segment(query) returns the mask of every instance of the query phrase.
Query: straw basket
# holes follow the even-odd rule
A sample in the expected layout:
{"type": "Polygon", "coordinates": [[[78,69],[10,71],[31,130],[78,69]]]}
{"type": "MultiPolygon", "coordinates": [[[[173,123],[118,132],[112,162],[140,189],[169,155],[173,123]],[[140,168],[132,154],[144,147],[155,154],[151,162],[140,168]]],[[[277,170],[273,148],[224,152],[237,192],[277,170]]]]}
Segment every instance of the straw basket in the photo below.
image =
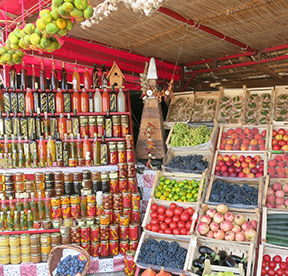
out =
{"type": "Polygon", "coordinates": [[[87,272],[90,267],[90,256],[86,250],[79,246],[73,245],[61,245],[53,248],[50,252],[48,258],[48,272],[49,276],[50,276],[54,275],[52,273],[57,266],[59,262],[63,255],[62,256],[64,248],[65,249],[69,249],[77,251],[80,253],[81,253],[86,256],[87,261],[81,274],[81,276],[87,275],[86,274],[87,272]]]}

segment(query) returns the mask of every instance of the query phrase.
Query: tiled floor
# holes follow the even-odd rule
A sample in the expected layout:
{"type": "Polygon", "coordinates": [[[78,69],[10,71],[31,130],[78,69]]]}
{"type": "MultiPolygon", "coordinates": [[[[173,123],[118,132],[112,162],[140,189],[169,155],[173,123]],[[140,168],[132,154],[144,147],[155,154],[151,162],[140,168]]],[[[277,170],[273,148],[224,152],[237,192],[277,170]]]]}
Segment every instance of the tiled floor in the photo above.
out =
{"type": "Polygon", "coordinates": [[[113,272],[109,273],[100,273],[90,274],[86,274],[86,276],[97,276],[95,275],[100,276],[125,276],[124,272],[113,272]]]}

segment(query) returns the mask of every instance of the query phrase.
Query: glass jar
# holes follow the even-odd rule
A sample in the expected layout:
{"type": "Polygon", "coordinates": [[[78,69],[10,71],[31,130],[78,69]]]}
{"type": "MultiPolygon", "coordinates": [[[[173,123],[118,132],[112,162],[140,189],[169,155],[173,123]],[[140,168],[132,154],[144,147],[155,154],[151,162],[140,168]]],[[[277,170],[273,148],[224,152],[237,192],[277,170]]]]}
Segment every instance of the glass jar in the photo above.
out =
{"type": "Polygon", "coordinates": [[[8,246],[9,244],[9,235],[1,235],[0,238],[0,242],[1,246],[8,246]]]}
{"type": "Polygon", "coordinates": [[[69,227],[69,228],[73,226],[73,219],[71,218],[65,218],[64,221],[64,226],[69,227]]]}
{"type": "Polygon", "coordinates": [[[49,244],[44,244],[46,245],[41,245],[41,253],[44,254],[49,254],[51,250],[51,245],[49,244]]]}
{"type": "Polygon", "coordinates": [[[0,262],[2,265],[6,265],[10,263],[10,255],[0,255],[0,262]]]}
{"type": "Polygon", "coordinates": [[[35,181],[35,187],[37,191],[40,191],[44,190],[44,186],[45,182],[43,181],[35,181]]]}
{"type": "Polygon", "coordinates": [[[20,242],[20,240],[19,235],[13,235],[9,236],[9,245],[12,246],[19,246],[20,242]]]}
{"type": "Polygon", "coordinates": [[[33,181],[25,180],[25,191],[28,192],[34,191],[35,187],[35,182],[33,181]]]}
{"type": "Polygon", "coordinates": [[[52,222],[53,228],[56,229],[60,229],[60,228],[62,224],[62,219],[54,219],[52,222]]]}
{"type": "Polygon", "coordinates": [[[52,197],[51,200],[51,207],[60,207],[60,204],[61,202],[59,197],[52,197]]]}
{"type": "Polygon", "coordinates": [[[51,219],[46,219],[42,221],[42,224],[43,228],[47,230],[47,229],[51,229],[52,228],[52,224],[51,219]]]}
{"type": "Polygon", "coordinates": [[[21,234],[20,237],[20,241],[21,245],[29,245],[30,243],[30,234],[21,234]]]}
{"type": "Polygon", "coordinates": [[[70,239],[71,241],[70,236],[71,235],[61,235],[61,244],[65,245],[66,244],[70,244],[70,239]]]}
{"type": "Polygon", "coordinates": [[[31,249],[31,254],[40,254],[41,249],[40,245],[31,245],[30,251],[31,249]]]}
{"type": "Polygon", "coordinates": [[[15,190],[17,193],[21,193],[24,192],[25,188],[24,182],[15,182],[15,190]]]}
{"type": "Polygon", "coordinates": [[[34,234],[30,236],[30,243],[32,247],[32,245],[35,246],[40,245],[40,235],[38,234],[34,234]]]}
{"type": "Polygon", "coordinates": [[[61,226],[60,228],[60,232],[61,236],[66,235],[70,236],[70,228],[65,226],[61,226]]]}
{"type": "Polygon", "coordinates": [[[22,252],[21,257],[21,262],[23,263],[27,263],[31,262],[31,257],[30,253],[28,254],[23,254],[22,252]]]}
{"type": "Polygon", "coordinates": [[[41,234],[40,240],[41,242],[41,246],[45,244],[50,244],[51,242],[51,237],[49,233],[45,233],[41,234]]]}
{"type": "Polygon", "coordinates": [[[48,261],[49,253],[48,254],[44,253],[46,254],[41,253],[41,258],[42,262],[47,262],[48,261]]]}
{"type": "Polygon", "coordinates": [[[11,264],[18,264],[22,261],[21,260],[20,254],[16,255],[10,255],[10,260],[11,264]]]}
{"type": "Polygon", "coordinates": [[[10,254],[10,251],[9,246],[1,246],[0,249],[0,256],[5,255],[3,256],[8,255],[10,254]]]}
{"type": "Polygon", "coordinates": [[[31,262],[33,263],[37,263],[41,262],[41,254],[40,253],[38,254],[31,254],[31,262]]]}
{"type": "Polygon", "coordinates": [[[51,243],[54,244],[60,244],[61,240],[61,238],[60,233],[52,233],[51,236],[51,243]]]}
{"type": "Polygon", "coordinates": [[[31,246],[29,245],[21,245],[21,254],[30,254],[31,252],[31,246]]]}
{"type": "Polygon", "coordinates": [[[21,253],[19,244],[18,246],[10,246],[10,254],[13,255],[19,255],[21,253]]]}

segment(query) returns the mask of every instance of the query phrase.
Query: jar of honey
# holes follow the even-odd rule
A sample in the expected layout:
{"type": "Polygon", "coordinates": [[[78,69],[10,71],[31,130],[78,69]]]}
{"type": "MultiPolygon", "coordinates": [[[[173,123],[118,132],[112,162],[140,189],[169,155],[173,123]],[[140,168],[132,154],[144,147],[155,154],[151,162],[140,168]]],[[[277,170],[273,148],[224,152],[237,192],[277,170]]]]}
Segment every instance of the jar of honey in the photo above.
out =
{"type": "Polygon", "coordinates": [[[1,235],[0,238],[0,242],[1,246],[8,246],[9,244],[9,235],[1,235]]]}
{"type": "Polygon", "coordinates": [[[70,244],[70,235],[61,235],[61,242],[63,245],[68,244],[70,244]]]}
{"type": "Polygon", "coordinates": [[[9,246],[1,246],[0,249],[0,256],[5,255],[9,255],[10,253],[10,251],[9,246]]]}
{"type": "Polygon", "coordinates": [[[23,263],[27,263],[31,262],[31,257],[30,253],[28,254],[23,254],[22,252],[21,257],[21,262],[23,263]]]}
{"type": "Polygon", "coordinates": [[[51,237],[49,233],[45,233],[41,234],[40,240],[41,242],[41,246],[44,245],[50,244],[51,242],[51,237]]]}
{"type": "Polygon", "coordinates": [[[20,240],[19,235],[13,235],[9,236],[9,245],[12,246],[19,246],[20,242],[20,240]]]}
{"type": "Polygon", "coordinates": [[[10,254],[13,255],[19,255],[21,253],[19,244],[18,246],[10,246],[10,254]]]}
{"type": "Polygon", "coordinates": [[[20,237],[20,241],[21,245],[29,245],[30,243],[30,234],[21,234],[20,237]]]}
{"type": "Polygon", "coordinates": [[[29,245],[21,245],[21,254],[30,254],[31,252],[31,246],[29,245]]]}
{"type": "Polygon", "coordinates": [[[60,244],[61,240],[60,233],[52,233],[51,236],[51,243],[54,244],[60,244]]]}
{"type": "Polygon", "coordinates": [[[31,254],[40,254],[41,249],[40,245],[31,245],[30,251],[31,249],[31,254]]]}
{"type": "Polygon", "coordinates": [[[37,263],[41,262],[41,254],[39,253],[37,254],[31,254],[31,262],[33,263],[37,263]]]}
{"type": "Polygon", "coordinates": [[[44,253],[46,254],[41,253],[41,258],[42,262],[47,262],[48,261],[49,253],[48,254],[44,253]]]}
{"type": "Polygon", "coordinates": [[[16,255],[10,255],[10,260],[11,264],[18,264],[22,261],[21,260],[20,254],[16,255]]]}
{"type": "Polygon", "coordinates": [[[9,254],[7,255],[0,255],[0,262],[2,265],[6,265],[10,263],[10,255],[9,254]]]}
{"type": "Polygon", "coordinates": [[[51,245],[49,244],[44,244],[46,245],[41,245],[41,253],[44,254],[49,254],[51,250],[51,245]]]}
{"type": "Polygon", "coordinates": [[[42,172],[36,172],[34,175],[35,182],[36,181],[44,181],[45,179],[44,173],[42,172]]]}
{"type": "Polygon", "coordinates": [[[30,236],[30,242],[31,246],[35,246],[40,245],[40,235],[38,234],[34,234],[30,236]]]}

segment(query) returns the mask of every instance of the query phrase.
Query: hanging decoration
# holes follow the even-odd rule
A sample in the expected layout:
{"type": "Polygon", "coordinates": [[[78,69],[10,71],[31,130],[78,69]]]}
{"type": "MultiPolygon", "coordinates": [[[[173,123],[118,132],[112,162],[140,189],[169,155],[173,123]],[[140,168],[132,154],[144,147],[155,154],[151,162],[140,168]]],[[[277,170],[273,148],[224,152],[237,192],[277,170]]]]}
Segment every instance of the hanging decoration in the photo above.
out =
{"type": "Polygon", "coordinates": [[[164,2],[164,0],[105,0],[103,3],[99,4],[95,7],[93,8],[94,12],[92,17],[81,23],[81,26],[84,30],[87,26],[89,28],[94,24],[98,23],[97,24],[101,21],[106,18],[109,18],[112,14],[118,10],[118,7],[119,3],[123,3],[127,6],[126,7],[131,9],[135,12],[139,12],[146,15],[147,16],[151,16],[164,2]]]}
{"type": "Polygon", "coordinates": [[[153,143],[153,139],[152,136],[154,136],[153,130],[157,128],[151,123],[150,115],[148,118],[147,126],[145,130],[144,129],[144,134],[147,138],[147,143],[146,141],[147,146],[147,150],[146,152],[148,156],[148,160],[146,164],[147,167],[153,169],[153,170],[155,169],[152,165],[152,159],[156,159],[155,158],[152,153],[152,152],[156,150],[155,145],[155,143],[153,143]]]}

